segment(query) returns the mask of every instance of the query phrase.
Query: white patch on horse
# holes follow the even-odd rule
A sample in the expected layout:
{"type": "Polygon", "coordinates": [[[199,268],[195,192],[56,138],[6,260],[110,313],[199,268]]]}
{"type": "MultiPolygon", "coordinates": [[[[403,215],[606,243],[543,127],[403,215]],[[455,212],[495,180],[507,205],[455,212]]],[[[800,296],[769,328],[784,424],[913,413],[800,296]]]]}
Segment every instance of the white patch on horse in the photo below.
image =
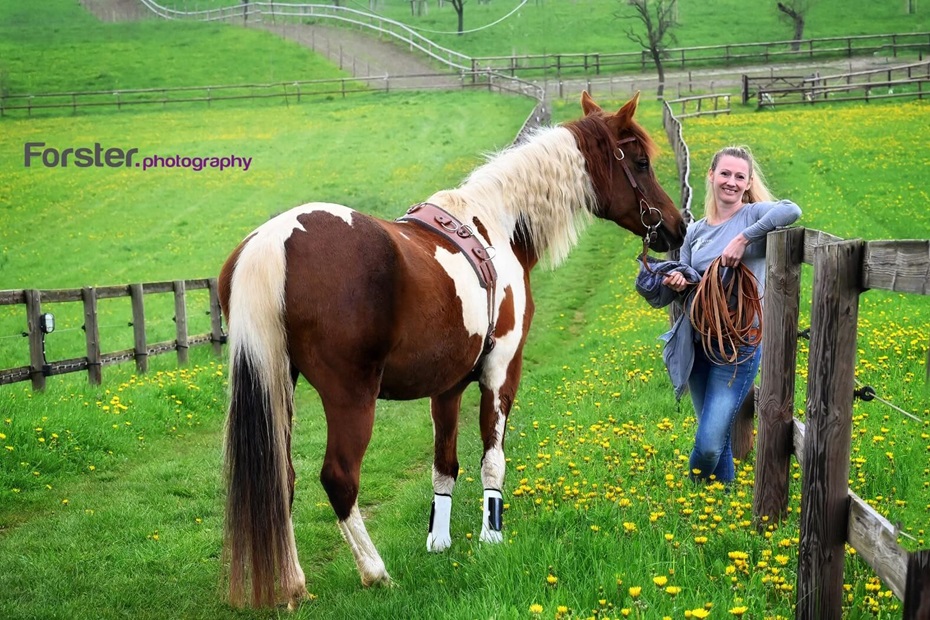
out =
{"type": "Polygon", "coordinates": [[[339,527],[354,556],[361,578],[363,585],[368,586],[378,582],[390,583],[390,577],[387,572],[383,561],[368,534],[356,503],[352,508],[346,520],[338,522],[339,527]]]}
{"type": "MultiPolygon", "coordinates": [[[[506,417],[500,410],[498,405],[497,410],[498,418],[495,425],[493,442],[490,448],[484,453],[481,470],[483,487],[487,489],[502,489],[504,480],[506,466],[504,453],[502,447],[503,439],[505,431],[506,417]]],[[[495,392],[495,402],[499,405],[497,394],[495,392]]]]}
{"type": "Polygon", "coordinates": [[[487,333],[488,323],[487,295],[481,287],[477,275],[465,256],[459,252],[452,253],[441,247],[437,247],[434,257],[452,279],[456,289],[456,293],[462,304],[464,327],[469,334],[483,336],[487,333]]]}

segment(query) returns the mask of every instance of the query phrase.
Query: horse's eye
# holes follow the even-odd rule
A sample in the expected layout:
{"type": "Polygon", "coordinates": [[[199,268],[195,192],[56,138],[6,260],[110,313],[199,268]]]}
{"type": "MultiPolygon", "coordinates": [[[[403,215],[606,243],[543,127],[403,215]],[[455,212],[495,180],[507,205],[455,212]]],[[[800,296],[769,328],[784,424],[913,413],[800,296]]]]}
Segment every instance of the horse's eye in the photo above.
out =
{"type": "Polygon", "coordinates": [[[649,160],[645,158],[637,160],[636,164],[639,171],[647,171],[650,165],[649,160]]]}

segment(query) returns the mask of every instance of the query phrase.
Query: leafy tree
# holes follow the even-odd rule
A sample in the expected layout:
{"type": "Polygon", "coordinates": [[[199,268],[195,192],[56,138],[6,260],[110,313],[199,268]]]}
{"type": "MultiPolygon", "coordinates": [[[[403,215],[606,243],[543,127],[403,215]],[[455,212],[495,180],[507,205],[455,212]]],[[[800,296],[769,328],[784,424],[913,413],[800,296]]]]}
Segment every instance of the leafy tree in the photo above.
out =
{"type": "Polygon", "coordinates": [[[677,24],[677,0],[621,0],[623,4],[633,9],[624,10],[618,15],[621,19],[638,21],[640,28],[631,25],[626,32],[627,37],[632,41],[640,45],[643,50],[648,52],[654,63],[658,74],[657,98],[661,99],[664,93],[665,75],[663,60],[669,45],[677,41],[672,30],[677,24]]]}

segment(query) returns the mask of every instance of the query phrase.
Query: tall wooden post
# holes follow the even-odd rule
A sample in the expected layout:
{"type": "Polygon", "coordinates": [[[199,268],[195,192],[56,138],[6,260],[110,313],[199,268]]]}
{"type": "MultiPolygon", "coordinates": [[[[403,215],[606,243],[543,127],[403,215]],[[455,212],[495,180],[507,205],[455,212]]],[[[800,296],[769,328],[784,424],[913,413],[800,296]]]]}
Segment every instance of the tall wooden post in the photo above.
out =
{"type": "Polygon", "coordinates": [[[211,340],[214,353],[218,356],[222,354],[222,346],[224,341],[222,327],[222,313],[219,298],[217,282],[216,278],[210,278],[208,282],[210,305],[211,329],[211,340]]]}
{"type": "Polygon", "coordinates": [[[148,356],[146,337],[144,306],[144,289],[141,283],[129,284],[133,319],[134,345],[134,354],[137,370],[138,372],[143,373],[147,372],[148,366],[147,362],[148,356]]]}
{"type": "Polygon", "coordinates": [[[906,582],[905,596],[903,602],[903,620],[930,620],[930,550],[922,550],[909,555],[906,582]]]}
{"type": "Polygon", "coordinates": [[[842,616],[843,572],[849,509],[848,477],[849,473],[858,307],[860,289],[863,241],[847,241],[814,247],[814,279],[807,407],[807,431],[804,448],[802,494],[802,515],[800,536],[796,618],[800,620],[840,620],[842,616]]]}
{"type": "Polygon", "coordinates": [[[87,350],[88,378],[89,382],[94,385],[99,385],[102,380],[101,353],[97,308],[97,296],[95,287],[82,287],[82,295],[84,310],[84,322],[86,346],[87,350]]]}
{"type": "Polygon", "coordinates": [[[175,310],[176,334],[176,341],[178,360],[180,364],[187,364],[189,359],[189,348],[186,309],[186,289],[184,280],[178,280],[173,283],[174,288],[175,310]]]}
{"type": "Polygon", "coordinates": [[[793,426],[801,266],[803,260],[804,228],[793,228],[770,232],[767,238],[766,283],[763,318],[763,354],[761,362],[761,380],[758,398],[758,423],[756,467],[753,511],[760,524],[765,516],[770,520],[779,520],[787,511],[791,456],[793,452],[793,426]]]}
{"type": "Polygon", "coordinates": [[[44,390],[46,383],[46,379],[44,371],[45,360],[44,349],[44,335],[40,329],[41,301],[40,292],[36,290],[24,290],[27,314],[27,328],[29,340],[30,358],[30,376],[33,390],[44,390]]]}

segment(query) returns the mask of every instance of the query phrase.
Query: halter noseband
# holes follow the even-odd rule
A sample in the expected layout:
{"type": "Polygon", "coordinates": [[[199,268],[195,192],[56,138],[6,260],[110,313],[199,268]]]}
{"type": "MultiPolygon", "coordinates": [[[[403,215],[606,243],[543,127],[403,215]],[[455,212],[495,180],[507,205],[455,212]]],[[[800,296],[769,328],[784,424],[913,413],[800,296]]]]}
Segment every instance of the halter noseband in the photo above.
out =
{"type": "Polygon", "coordinates": [[[624,172],[633,190],[639,201],[640,217],[641,223],[646,231],[643,237],[643,246],[642,261],[648,271],[649,268],[646,258],[650,244],[656,240],[658,228],[663,222],[662,213],[657,209],[650,205],[644,193],[637,183],[627,163],[625,154],[621,146],[638,140],[634,135],[618,141],[616,148],[613,153],[615,159],[619,161],[624,172]],[[651,224],[647,223],[647,217],[650,219],[655,217],[655,222],[651,224]]]}

